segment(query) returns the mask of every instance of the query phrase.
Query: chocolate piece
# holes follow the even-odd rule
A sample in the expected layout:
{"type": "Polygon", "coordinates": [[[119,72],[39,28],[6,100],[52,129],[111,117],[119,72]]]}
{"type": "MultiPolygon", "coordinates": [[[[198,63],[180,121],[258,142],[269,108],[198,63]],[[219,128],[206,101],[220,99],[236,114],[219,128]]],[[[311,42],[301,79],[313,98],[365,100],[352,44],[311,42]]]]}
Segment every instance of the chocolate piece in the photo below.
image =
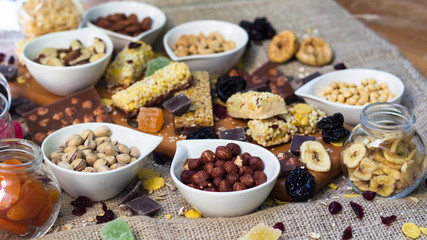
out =
{"type": "Polygon", "coordinates": [[[10,82],[15,81],[17,77],[18,67],[14,65],[0,65],[0,71],[9,83],[10,82]]]}
{"type": "Polygon", "coordinates": [[[143,190],[142,181],[138,179],[134,184],[132,184],[131,188],[126,194],[120,201],[118,204],[123,204],[132,200],[136,198],[141,196],[143,192],[143,190]]]}
{"type": "Polygon", "coordinates": [[[335,64],[334,67],[335,70],[340,70],[347,69],[346,65],[342,62],[335,64]]]}
{"type": "Polygon", "coordinates": [[[30,111],[39,107],[40,105],[33,101],[29,99],[20,97],[13,97],[11,103],[10,112],[12,115],[16,114],[20,116],[23,116],[26,112],[30,111]]]}
{"type": "Polygon", "coordinates": [[[322,74],[319,72],[315,72],[311,74],[305,77],[306,78],[299,79],[300,82],[302,82],[302,86],[303,85],[307,83],[315,78],[316,78],[322,74]]]}
{"type": "Polygon", "coordinates": [[[287,177],[291,172],[293,170],[298,166],[293,164],[288,164],[284,161],[279,161],[280,165],[280,170],[279,177],[287,177]]]}
{"type": "Polygon", "coordinates": [[[293,135],[290,149],[291,153],[292,153],[297,156],[301,155],[300,154],[300,147],[303,142],[308,141],[315,141],[316,139],[317,138],[312,136],[298,135],[293,135]]]}
{"type": "Polygon", "coordinates": [[[306,164],[298,160],[298,156],[297,158],[293,153],[289,152],[283,152],[285,153],[280,153],[275,156],[278,158],[281,170],[279,174],[279,177],[285,177],[289,175],[291,171],[295,169],[298,166],[304,166],[304,168],[306,164]]]}
{"type": "Polygon", "coordinates": [[[245,131],[243,128],[237,128],[233,129],[225,130],[219,132],[221,140],[222,139],[229,139],[233,140],[244,141],[246,140],[246,136],[245,131]]]}
{"type": "Polygon", "coordinates": [[[176,115],[178,116],[183,114],[187,112],[190,107],[191,103],[191,101],[185,94],[181,93],[166,101],[162,104],[163,106],[164,107],[174,115],[176,115]]]}
{"type": "Polygon", "coordinates": [[[271,90],[270,86],[266,85],[257,85],[259,86],[255,86],[251,88],[244,90],[247,91],[251,91],[266,92],[271,92],[271,90]]]}
{"type": "Polygon", "coordinates": [[[69,125],[87,122],[112,122],[106,110],[101,101],[99,96],[94,87],[90,87],[81,91],[61,99],[50,104],[25,113],[24,116],[26,122],[33,141],[40,145],[45,138],[56,130],[69,125]]]}
{"type": "Polygon", "coordinates": [[[140,215],[152,215],[156,213],[160,210],[161,206],[161,205],[157,203],[157,202],[146,196],[143,196],[136,198],[126,203],[126,204],[131,210],[140,215]]]}

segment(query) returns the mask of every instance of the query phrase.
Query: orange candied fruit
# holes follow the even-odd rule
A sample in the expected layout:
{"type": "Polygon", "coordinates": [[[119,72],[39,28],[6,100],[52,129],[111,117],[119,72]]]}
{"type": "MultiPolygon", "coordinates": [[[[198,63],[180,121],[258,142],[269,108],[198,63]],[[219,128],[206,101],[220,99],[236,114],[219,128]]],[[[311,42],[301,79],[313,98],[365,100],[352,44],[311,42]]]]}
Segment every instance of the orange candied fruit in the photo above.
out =
{"type": "Polygon", "coordinates": [[[137,118],[138,124],[138,129],[145,132],[157,132],[161,129],[164,122],[164,119],[163,114],[161,109],[156,107],[142,107],[139,109],[139,113],[137,118]]]}

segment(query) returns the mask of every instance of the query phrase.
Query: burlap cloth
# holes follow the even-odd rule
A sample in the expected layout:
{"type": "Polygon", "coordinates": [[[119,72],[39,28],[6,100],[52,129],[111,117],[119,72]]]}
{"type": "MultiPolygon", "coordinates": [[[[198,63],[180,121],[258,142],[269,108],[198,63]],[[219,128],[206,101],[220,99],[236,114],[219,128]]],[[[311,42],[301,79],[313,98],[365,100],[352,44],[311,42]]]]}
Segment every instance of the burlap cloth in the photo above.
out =
{"type": "MultiPolygon", "coordinates": [[[[427,194],[424,179],[418,188],[406,198],[395,200],[377,197],[371,202],[360,197],[344,198],[345,193],[354,193],[340,175],[332,181],[339,187],[335,191],[327,186],[309,202],[301,203],[292,203],[283,205],[263,206],[255,212],[246,216],[231,218],[212,218],[190,219],[177,215],[180,207],[191,208],[179,192],[166,187],[156,191],[150,196],[154,197],[161,193],[166,193],[166,200],[159,201],[163,208],[153,217],[137,216],[124,218],[136,239],[237,239],[258,223],[264,223],[271,226],[278,222],[284,222],[285,229],[281,239],[307,239],[310,232],[318,233],[322,239],[340,239],[344,230],[348,225],[353,228],[353,239],[406,239],[401,230],[402,225],[407,222],[412,222],[420,226],[427,227],[427,194]],[[365,217],[361,219],[356,218],[349,204],[352,200],[365,207],[365,217]],[[326,207],[333,200],[340,202],[343,206],[342,213],[332,216],[326,207]],[[388,227],[381,223],[380,216],[397,215],[397,220],[388,227]],[[165,214],[172,214],[172,219],[165,219],[165,214]],[[412,201],[410,197],[418,198],[418,202],[412,201]]],[[[159,7],[165,11],[168,19],[166,30],[177,24],[198,19],[216,19],[237,23],[244,19],[253,21],[255,17],[266,16],[278,31],[289,29],[295,31],[300,38],[305,35],[320,36],[330,43],[335,53],[334,63],[343,62],[350,68],[360,67],[383,70],[394,74],[403,80],[406,88],[402,103],[414,111],[417,118],[417,129],[425,142],[427,135],[427,113],[425,109],[427,82],[408,61],[403,58],[396,48],[365,27],[333,0],[236,0],[232,1],[170,0],[151,0],[145,2],[159,7]]],[[[97,225],[91,219],[102,212],[100,203],[96,203],[83,217],[76,217],[71,214],[72,208],[69,202],[74,199],[63,191],[62,200],[62,207],[58,218],[49,233],[42,239],[101,239],[100,229],[103,225],[97,225]]],[[[244,55],[244,66],[250,72],[267,60],[267,47],[269,42],[265,41],[261,46],[252,45],[244,55]]],[[[279,67],[285,74],[296,77],[316,71],[327,72],[332,70],[331,66],[319,68],[309,68],[296,61],[292,61],[279,67]]],[[[169,173],[169,166],[158,166],[150,158],[145,166],[159,171],[168,183],[172,183],[169,173]]],[[[119,216],[125,214],[118,209],[117,201],[123,194],[105,203],[119,216]]],[[[161,47],[161,37],[154,46],[161,47]]],[[[11,238],[0,235],[1,240],[11,238]]],[[[420,239],[427,239],[424,234],[420,239]]]]}

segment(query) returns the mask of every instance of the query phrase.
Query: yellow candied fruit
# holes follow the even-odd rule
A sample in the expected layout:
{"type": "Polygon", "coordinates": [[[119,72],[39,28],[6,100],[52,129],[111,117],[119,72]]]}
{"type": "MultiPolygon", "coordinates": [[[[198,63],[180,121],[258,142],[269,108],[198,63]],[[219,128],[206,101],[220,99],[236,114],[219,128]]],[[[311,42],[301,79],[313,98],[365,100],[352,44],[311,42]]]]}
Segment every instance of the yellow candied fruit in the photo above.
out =
{"type": "Polygon", "coordinates": [[[278,200],[280,199],[275,199],[275,203],[279,205],[282,205],[290,203],[289,202],[278,200]]]}
{"type": "Polygon", "coordinates": [[[166,219],[171,219],[172,215],[171,217],[171,214],[168,214],[166,215],[165,216],[166,219]]]}
{"type": "Polygon", "coordinates": [[[274,202],[272,198],[270,197],[268,197],[263,203],[263,205],[269,206],[273,205],[274,202]]]}
{"type": "Polygon", "coordinates": [[[420,202],[419,201],[419,199],[415,197],[409,197],[411,201],[412,201],[416,203],[420,202]]]}
{"type": "Polygon", "coordinates": [[[410,222],[409,223],[406,223],[402,226],[402,230],[405,235],[410,238],[415,239],[421,236],[421,231],[419,227],[415,224],[410,222]]]}
{"type": "Polygon", "coordinates": [[[201,213],[194,209],[192,209],[188,210],[185,214],[185,217],[190,218],[200,218],[202,217],[201,213]]]}
{"type": "Polygon", "coordinates": [[[109,106],[113,104],[113,103],[112,99],[104,98],[102,98],[101,101],[104,106],[109,106]]]}
{"type": "Polygon", "coordinates": [[[344,194],[345,199],[346,198],[361,197],[363,196],[359,194],[344,194]]]}
{"type": "Polygon", "coordinates": [[[160,177],[160,174],[152,169],[150,169],[144,168],[140,170],[138,174],[138,178],[142,180],[143,180],[154,177],[160,177]]]}
{"type": "Polygon", "coordinates": [[[161,188],[165,186],[165,182],[163,178],[159,177],[153,177],[143,180],[143,185],[144,189],[149,190],[152,188],[154,190],[160,189],[161,188]]]}
{"type": "Polygon", "coordinates": [[[295,105],[294,108],[295,113],[297,113],[303,115],[310,113],[312,110],[312,108],[307,104],[301,103],[299,103],[295,105]]]}
{"type": "Polygon", "coordinates": [[[331,145],[337,147],[342,147],[343,143],[343,141],[338,141],[340,142],[330,142],[331,145]]]}
{"type": "Polygon", "coordinates": [[[425,235],[427,235],[427,228],[423,227],[420,227],[420,231],[425,235]]]}
{"type": "Polygon", "coordinates": [[[253,227],[250,231],[240,238],[238,239],[241,240],[276,240],[281,236],[282,232],[281,230],[277,229],[275,229],[262,223],[260,223],[253,227]]]}
{"type": "Polygon", "coordinates": [[[331,187],[330,188],[335,190],[339,187],[335,184],[333,183],[331,183],[327,185],[329,186],[327,187],[331,187]]]}

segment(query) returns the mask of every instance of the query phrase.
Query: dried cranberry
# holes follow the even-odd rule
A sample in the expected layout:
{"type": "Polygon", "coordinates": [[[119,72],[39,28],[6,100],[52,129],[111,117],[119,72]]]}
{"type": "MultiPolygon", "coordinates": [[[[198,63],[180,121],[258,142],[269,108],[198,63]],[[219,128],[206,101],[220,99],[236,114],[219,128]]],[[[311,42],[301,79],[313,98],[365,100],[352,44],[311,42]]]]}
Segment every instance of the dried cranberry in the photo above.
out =
{"type": "Polygon", "coordinates": [[[370,191],[366,191],[363,193],[363,197],[368,200],[373,200],[375,197],[377,193],[375,192],[370,191]]]}
{"type": "Polygon", "coordinates": [[[153,152],[153,157],[154,161],[160,164],[165,164],[171,161],[172,159],[166,155],[162,153],[158,152],[153,152]]]}
{"type": "Polygon", "coordinates": [[[390,226],[391,222],[394,222],[392,221],[396,220],[397,216],[395,215],[390,215],[392,216],[384,217],[381,216],[381,221],[382,223],[388,225],[386,226],[390,226]]]}
{"type": "Polygon", "coordinates": [[[221,119],[225,119],[227,116],[228,115],[227,108],[219,104],[214,104],[213,107],[214,113],[217,118],[221,119]]]}
{"type": "Polygon", "coordinates": [[[344,231],[342,237],[343,240],[346,240],[352,238],[352,230],[351,226],[348,226],[344,231]]]}
{"type": "Polygon", "coordinates": [[[283,222],[277,222],[273,227],[273,228],[281,230],[283,233],[284,231],[284,227],[285,229],[283,222]]]}
{"type": "Polygon", "coordinates": [[[331,214],[336,214],[342,210],[342,205],[338,202],[335,201],[331,202],[328,209],[331,214]]]}
{"type": "Polygon", "coordinates": [[[86,212],[86,207],[85,207],[81,205],[79,206],[78,206],[72,210],[72,214],[79,217],[85,214],[86,212]]]}
{"type": "Polygon", "coordinates": [[[129,50],[130,49],[137,48],[141,46],[141,43],[134,42],[130,42],[128,45],[129,50]]]}
{"type": "Polygon", "coordinates": [[[102,211],[103,209],[104,213],[101,217],[101,215],[96,216],[96,217],[97,224],[105,223],[111,221],[115,219],[115,214],[111,211],[113,210],[108,210],[107,205],[103,202],[101,202],[102,206],[102,211]]]}
{"type": "Polygon", "coordinates": [[[79,197],[75,199],[75,200],[71,202],[71,205],[77,207],[81,206],[86,207],[92,207],[93,205],[93,203],[91,199],[87,197],[83,196],[79,196],[79,197]]]}
{"type": "Polygon", "coordinates": [[[364,216],[364,210],[362,206],[356,203],[351,201],[350,204],[353,210],[358,218],[363,218],[364,216]]]}
{"type": "Polygon", "coordinates": [[[132,64],[133,62],[133,60],[132,59],[125,61],[129,64],[132,64]]]}

